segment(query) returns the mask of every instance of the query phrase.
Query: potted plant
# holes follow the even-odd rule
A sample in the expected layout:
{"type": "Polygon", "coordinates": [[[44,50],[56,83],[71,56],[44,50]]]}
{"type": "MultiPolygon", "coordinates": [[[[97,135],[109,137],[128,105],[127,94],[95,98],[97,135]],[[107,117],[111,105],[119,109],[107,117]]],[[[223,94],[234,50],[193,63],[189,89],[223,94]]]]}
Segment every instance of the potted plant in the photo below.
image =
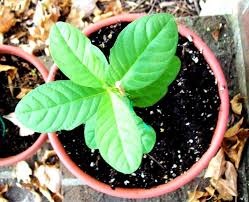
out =
{"type": "Polygon", "coordinates": [[[19,48],[13,46],[5,45],[0,45],[0,80],[1,78],[0,91],[1,95],[0,102],[0,131],[1,135],[0,138],[0,147],[1,151],[0,162],[0,166],[4,166],[11,165],[19,161],[24,160],[32,156],[41,146],[47,139],[46,135],[39,135],[37,134],[33,136],[23,137],[19,137],[19,127],[13,123],[13,114],[16,104],[27,91],[38,84],[34,78],[38,77],[40,82],[46,79],[48,75],[48,71],[45,67],[36,57],[25,52],[19,48]]]}
{"type": "MultiPolygon", "coordinates": [[[[128,14],[111,18],[91,26],[85,30],[85,34],[91,38],[91,42],[97,44],[104,54],[95,46],[91,45],[90,40],[70,25],[59,22],[53,28],[50,35],[50,49],[52,57],[61,70],[70,80],[55,81],[41,86],[29,93],[19,104],[16,109],[16,114],[22,123],[36,131],[47,132],[76,129],[66,141],[60,138],[62,134],[48,133],[51,143],[61,160],[72,173],[94,189],[115,196],[129,198],[143,198],[156,196],[173,191],[187,183],[195,177],[207,166],[209,161],[216,153],[221,143],[226,127],[229,103],[226,82],[220,66],[212,52],[198,36],[182,25],[178,25],[178,29],[173,17],[167,14],[156,14],[142,17],[138,14],[128,14]],[[192,145],[186,154],[181,153],[181,143],[175,141],[184,135],[184,130],[190,131],[195,137],[201,134],[203,142],[209,135],[203,136],[202,126],[207,134],[211,132],[212,142],[206,152],[198,160],[194,146],[199,144],[200,139],[188,139],[187,144],[192,145]],[[96,157],[95,161],[88,160],[88,156],[81,156],[83,164],[79,161],[75,162],[71,160],[70,152],[65,150],[68,145],[62,145],[61,141],[66,144],[78,131],[84,141],[77,139],[70,143],[72,149],[84,142],[90,149],[84,152],[96,157]],[[184,170],[177,176],[173,171],[178,165],[171,161],[171,154],[169,148],[173,150],[179,147],[173,159],[178,159],[179,163],[191,158],[192,153],[196,158],[188,170],[184,170]],[[172,165],[166,174],[156,173],[164,179],[152,178],[154,182],[148,186],[144,172],[148,170],[167,169],[167,165],[172,165]],[[157,153],[164,152],[164,149],[168,151],[160,156],[169,156],[163,161],[154,157],[157,153]],[[190,100],[196,99],[203,103],[190,103],[180,98],[185,95],[190,100]],[[182,134],[175,134],[167,139],[168,131],[174,132],[181,128],[182,134]],[[94,178],[102,179],[102,176],[111,176],[116,178],[108,178],[106,184],[94,178]],[[219,108],[219,113],[209,114],[213,109],[212,103],[219,108]],[[142,180],[139,186],[148,188],[134,188],[138,178],[142,180]],[[115,33],[118,28],[120,33],[114,45],[115,33]],[[187,60],[188,64],[178,58],[179,55],[187,60]],[[101,176],[93,176],[92,171],[96,174],[98,170],[101,176]],[[204,96],[205,100],[199,100],[199,94],[204,96]],[[113,184],[121,178],[122,184],[113,184]],[[181,86],[184,82],[191,90],[181,86]],[[203,122],[201,127],[195,123],[207,120],[203,122]],[[201,75],[199,80],[191,76],[201,75]],[[192,123],[189,117],[199,121],[192,123]],[[197,85],[206,86],[201,90],[197,85]],[[200,69],[196,64],[206,67],[200,69]],[[181,35],[178,42],[178,30],[181,35]],[[171,113],[166,115],[165,109],[171,113]],[[200,112],[200,108],[208,111],[200,112]],[[209,99],[205,97],[210,92],[209,99]],[[99,170],[105,164],[104,170],[99,170]],[[207,82],[206,77],[212,80],[207,82]],[[100,151],[101,156],[95,151],[100,151]],[[78,166],[84,167],[83,171],[78,166]],[[214,130],[216,118],[217,124],[214,130]],[[107,41],[105,45],[102,40],[107,41]],[[166,122],[171,123],[166,126],[166,122]],[[83,122],[85,127],[81,127],[83,122]]],[[[56,76],[56,66],[51,71],[49,80],[56,76]]],[[[79,154],[79,147],[75,151],[79,154]]]]}

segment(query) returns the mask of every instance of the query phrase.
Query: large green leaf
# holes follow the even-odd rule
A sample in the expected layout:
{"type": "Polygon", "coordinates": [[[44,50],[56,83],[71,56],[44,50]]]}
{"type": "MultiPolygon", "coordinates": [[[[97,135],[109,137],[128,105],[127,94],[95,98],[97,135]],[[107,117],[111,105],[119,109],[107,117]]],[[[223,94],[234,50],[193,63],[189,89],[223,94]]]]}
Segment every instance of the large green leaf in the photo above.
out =
{"type": "Polygon", "coordinates": [[[53,26],[49,37],[50,47],[51,56],[60,69],[69,79],[78,84],[89,87],[96,87],[98,88],[103,86],[104,74],[105,68],[109,65],[105,57],[101,51],[97,47],[93,46],[88,38],[82,34],[79,30],[68,24],[62,22],[58,22],[53,26]]]}
{"type": "Polygon", "coordinates": [[[153,148],[156,142],[156,133],[154,129],[150,126],[145,123],[144,123],[142,119],[136,115],[135,114],[136,118],[137,124],[139,128],[141,136],[142,147],[143,149],[143,153],[149,153],[153,148]]]}
{"type": "Polygon", "coordinates": [[[37,132],[51,132],[59,130],[69,130],[74,128],[87,121],[96,111],[104,91],[103,89],[97,89],[86,87],[81,86],[76,84],[69,80],[64,81],[57,81],[41,85],[29,93],[20,101],[15,110],[16,115],[19,121],[27,127],[37,132]]]}
{"type": "Polygon", "coordinates": [[[141,163],[143,152],[142,153],[141,135],[135,119],[133,110],[128,100],[124,97],[120,97],[116,94],[110,92],[102,98],[97,114],[96,132],[95,139],[100,152],[105,161],[118,171],[127,174],[131,173],[138,169],[138,168],[141,163]]]}
{"type": "Polygon", "coordinates": [[[178,40],[178,33],[177,26],[172,15],[167,14],[156,14],[143,17],[128,25],[119,35],[113,47],[110,51],[110,66],[106,74],[106,81],[115,86],[115,82],[120,81],[125,91],[138,90],[154,82],[164,73],[165,69],[175,54],[178,40]]]}
{"type": "Polygon", "coordinates": [[[166,69],[162,76],[151,84],[150,85],[138,90],[128,92],[129,96],[132,101],[134,106],[139,107],[146,107],[151,106],[158,102],[160,99],[164,97],[168,90],[168,86],[173,82],[179,72],[181,63],[178,57],[174,56],[169,64],[166,69]]]}
{"type": "Polygon", "coordinates": [[[91,149],[97,149],[97,147],[95,139],[95,135],[96,121],[96,114],[94,115],[88,120],[87,121],[85,125],[84,132],[85,142],[87,146],[91,149]]]}

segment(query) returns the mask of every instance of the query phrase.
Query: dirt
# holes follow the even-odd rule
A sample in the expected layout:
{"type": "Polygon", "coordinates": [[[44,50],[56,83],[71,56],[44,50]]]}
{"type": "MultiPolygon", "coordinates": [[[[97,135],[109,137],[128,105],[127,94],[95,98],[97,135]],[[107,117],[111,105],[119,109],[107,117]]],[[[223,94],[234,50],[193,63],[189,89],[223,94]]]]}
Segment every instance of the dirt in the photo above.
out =
{"type": "MultiPolygon", "coordinates": [[[[7,72],[0,72],[0,116],[7,115],[15,110],[15,106],[16,106],[20,99],[16,98],[21,91],[21,89],[32,89],[44,82],[41,75],[38,71],[33,65],[26,61],[18,57],[9,55],[0,55],[0,65],[8,65],[16,67],[18,69],[17,72],[16,77],[12,80],[12,84],[8,82],[8,76],[7,72]],[[12,94],[10,89],[14,89],[13,90],[12,94]]],[[[39,136],[37,133],[31,136],[23,137],[19,136],[19,128],[11,122],[6,119],[3,119],[6,128],[4,136],[0,136],[0,158],[8,157],[19,153],[25,150],[29,147],[36,141],[39,136]]]]}
{"type": "MultiPolygon", "coordinates": [[[[135,187],[148,188],[165,183],[178,176],[191,167],[204,153],[208,149],[216,123],[220,102],[217,89],[217,84],[210,68],[199,51],[187,39],[180,37],[177,50],[177,54],[180,58],[182,63],[180,72],[176,79],[169,87],[167,95],[152,107],[134,109],[137,113],[144,121],[155,129],[157,134],[157,141],[153,150],[149,154],[144,155],[142,163],[139,169],[135,172],[129,175],[125,175],[118,172],[111,168],[102,158],[97,150],[90,150],[85,144],[83,135],[84,127],[83,125],[71,131],[63,131],[59,132],[59,137],[65,149],[69,155],[78,166],[87,173],[101,181],[106,183],[113,187],[135,187]]],[[[112,46],[118,34],[127,24],[119,24],[103,29],[91,35],[91,41],[103,51],[107,57],[112,46]],[[110,35],[111,33],[112,37],[105,37],[110,35]],[[105,42],[106,38],[110,38],[105,42]]],[[[60,74],[56,78],[65,79],[67,78],[60,74]]]]}

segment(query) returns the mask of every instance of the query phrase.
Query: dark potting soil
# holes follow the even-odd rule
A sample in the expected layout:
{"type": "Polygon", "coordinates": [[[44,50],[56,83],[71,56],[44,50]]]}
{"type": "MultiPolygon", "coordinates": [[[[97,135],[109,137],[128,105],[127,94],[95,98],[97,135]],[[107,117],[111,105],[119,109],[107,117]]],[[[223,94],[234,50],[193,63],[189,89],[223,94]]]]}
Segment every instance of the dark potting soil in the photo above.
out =
{"type": "MultiPolygon", "coordinates": [[[[33,65],[26,61],[20,58],[15,56],[7,55],[0,54],[0,65],[6,65],[13,66],[17,68],[17,72],[16,77],[12,80],[12,84],[8,82],[8,75],[6,71],[0,72],[0,116],[7,115],[14,111],[17,104],[20,100],[15,97],[22,91],[20,90],[25,88],[32,89],[40,84],[44,82],[41,75],[38,71],[33,65]],[[13,90],[13,95],[11,92],[11,87],[13,90]]],[[[19,128],[11,122],[3,118],[4,123],[6,128],[4,136],[0,136],[0,158],[8,157],[19,153],[25,150],[29,147],[36,141],[40,134],[35,133],[34,135],[22,137],[19,134],[19,128]]]]}
{"type": "MultiPolygon", "coordinates": [[[[71,131],[63,131],[59,132],[59,137],[66,151],[76,164],[85,172],[103,182],[108,184],[112,187],[135,187],[148,188],[165,183],[178,176],[191,167],[204,153],[209,147],[217,119],[220,102],[218,95],[217,84],[212,72],[201,53],[195,48],[193,44],[185,38],[180,37],[177,49],[177,54],[180,58],[182,63],[180,72],[176,79],[169,87],[167,95],[152,107],[142,108],[136,108],[135,111],[144,121],[155,129],[157,134],[157,140],[154,149],[148,154],[144,155],[142,163],[139,169],[135,172],[129,175],[122,174],[116,171],[107,164],[102,158],[97,150],[90,150],[85,144],[83,131],[85,130],[83,125],[71,131]]],[[[127,24],[117,24],[117,25],[105,28],[90,36],[92,43],[100,48],[108,58],[110,48],[111,48],[118,34],[127,24]]],[[[65,79],[60,73],[56,78],[65,79]]]]}

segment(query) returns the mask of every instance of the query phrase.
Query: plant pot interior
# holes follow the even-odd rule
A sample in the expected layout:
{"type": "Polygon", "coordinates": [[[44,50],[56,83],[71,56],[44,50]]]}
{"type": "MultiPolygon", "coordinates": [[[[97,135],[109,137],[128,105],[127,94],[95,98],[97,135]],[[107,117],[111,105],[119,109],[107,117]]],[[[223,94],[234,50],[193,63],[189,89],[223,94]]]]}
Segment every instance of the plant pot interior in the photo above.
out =
{"type": "MultiPolygon", "coordinates": [[[[19,57],[7,54],[0,54],[0,96],[0,115],[5,116],[13,112],[14,112],[16,106],[20,99],[30,90],[34,88],[38,85],[44,82],[43,78],[36,68],[30,63],[23,59],[19,57]],[[10,68],[7,71],[6,68],[10,68]]],[[[8,120],[3,118],[5,125],[5,135],[0,135],[0,158],[3,158],[16,155],[24,151],[32,145],[38,138],[39,136],[38,132],[30,136],[20,137],[19,132],[20,128],[8,120]]]]}
{"type": "MultiPolygon", "coordinates": [[[[60,131],[58,136],[68,154],[75,163],[77,165],[88,174],[112,187],[124,187],[149,188],[157,185],[166,183],[172,179],[180,175],[187,170],[205,153],[209,146],[217,122],[220,103],[218,92],[217,82],[209,66],[202,55],[189,40],[179,35],[179,41],[177,49],[177,55],[181,60],[182,63],[180,72],[175,81],[170,85],[166,96],[153,106],[146,108],[136,108],[135,111],[144,121],[155,129],[157,134],[157,141],[153,150],[148,154],[144,156],[141,166],[135,173],[128,175],[121,174],[109,166],[102,158],[97,150],[90,150],[85,144],[83,131],[85,130],[83,125],[71,131],[60,131]]],[[[128,23],[120,23],[100,30],[90,36],[92,43],[100,48],[108,58],[110,49],[115,41],[119,33],[128,23]]],[[[58,72],[55,79],[67,79],[62,73],[58,72]]]]}

